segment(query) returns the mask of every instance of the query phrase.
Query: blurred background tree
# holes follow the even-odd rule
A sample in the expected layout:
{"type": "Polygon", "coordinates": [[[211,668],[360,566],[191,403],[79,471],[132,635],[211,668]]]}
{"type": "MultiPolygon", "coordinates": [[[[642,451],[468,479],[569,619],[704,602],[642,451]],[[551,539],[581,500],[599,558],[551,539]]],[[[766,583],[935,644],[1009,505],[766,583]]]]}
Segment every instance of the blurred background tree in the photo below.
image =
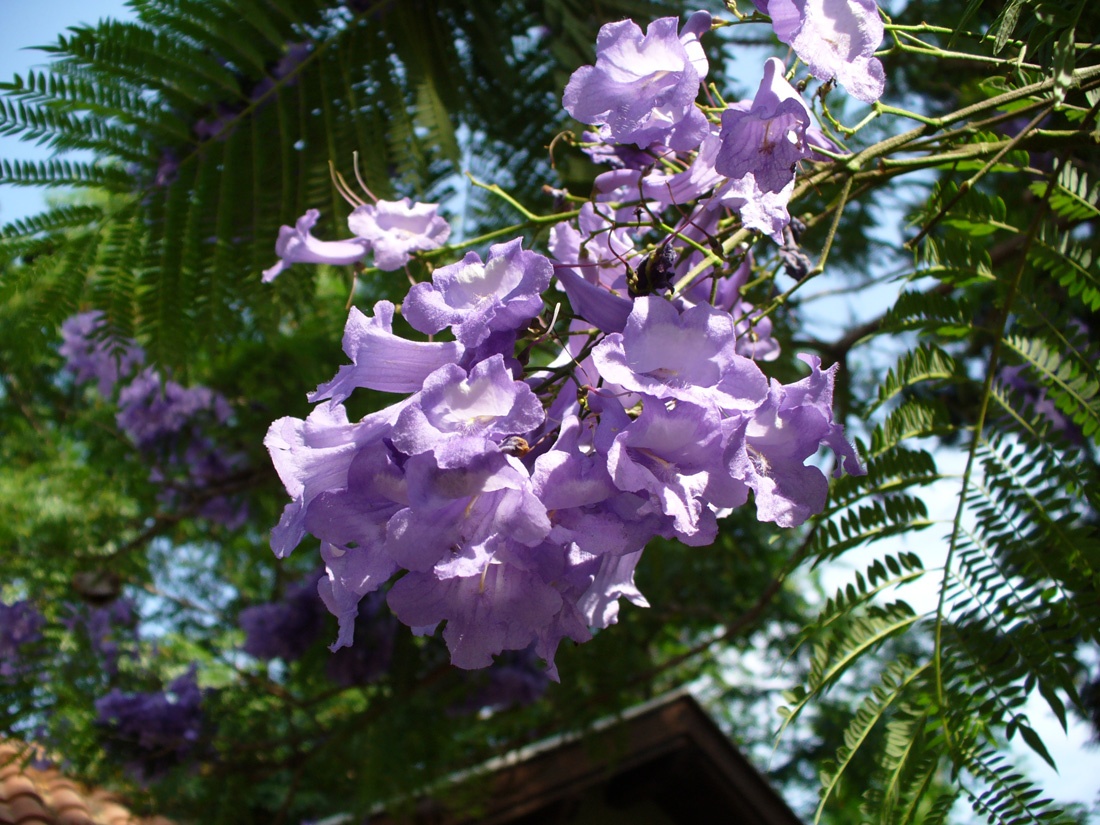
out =
{"type": "MultiPolygon", "coordinates": [[[[1022,703],[1037,694],[1061,717],[1086,716],[1100,614],[1096,520],[1097,358],[1097,131],[1096,10],[1085,3],[911,3],[891,9],[886,94],[874,120],[853,134],[840,128],[868,111],[827,97],[836,133],[856,153],[914,125],[926,131],[855,166],[822,163],[792,209],[808,225],[800,243],[813,256],[832,243],[820,296],[789,277],[775,245],[758,244],[754,303],[769,307],[784,354],[768,374],[793,381],[800,347],[845,366],[836,401],[863,442],[871,473],[836,485],[827,513],[800,531],[782,531],[735,511],[712,549],[652,543],[637,576],[651,609],[623,608],[618,626],[558,655],[562,684],[549,683],[533,656],[510,654],[485,673],[454,670],[439,638],[414,638],[368,598],[352,650],[328,653],[336,625],[313,594],[318,562],[311,546],[277,562],[267,544],[286,497],[261,442],[272,419],[308,413],[305,392],[334,374],[347,305],[402,298],[402,276],[299,266],[263,286],[279,227],[319,207],[318,236],[334,238],[348,210],[332,181],[332,169],[383,197],[442,202],[461,242],[512,225],[538,248],[547,231],[475,181],[497,185],[535,214],[553,214],[562,187],[585,196],[598,169],[559,133],[576,127],[561,109],[561,91],[574,68],[591,62],[598,27],[628,15],[641,23],[701,6],[734,21],[723,5],[624,0],[473,3],[451,0],[132,0],[138,19],[73,29],[49,49],[51,69],[4,82],[0,129],[59,150],[90,150],[93,161],[0,162],[0,184],[76,188],[58,207],[4,226],[0,240],[0,540],[6,573],[0,597],[0,711],[4,733],[56,748],[89,780],[125,787],[145,805],[187,820],[278,822],[367,810],[508,749],[606,715],[677,686],[693,685],[745,746],[768,754],[775,725],[758,718],[778,690],[772,672],[785,658],[795,722],[774,760],[777,780],[812,788],[826,758],[824,819],[938,822],[965,792],[1000,820],[1049,812],[994,755],[1013,736],[1046,754],[1022,703]],[[846,553],[890,536],[910,536],[934,523],[925,503],[949,453],[985,463],[949,491],[974,515],[913,538],[866,557],[851,586],[825,601],[817,577],[846,553]],[[125,366],[135,340],[143,357],[122,380],[73,374],[81,339],[67,318],[98,311],[88,333],[125,366]],[[167,431],[117,413],[149,411],[160,390],[190,411],[186,423],[167,431]],[[939,603],[926,611],[896,599],[893,587],[930,578],[939,603]],[[840,292],[825,314],[862,306],[840,329],[818,322],[826,292],[840,292]]],[[[752,94],[764,54],[781,53],[767,25],[725,27],[707,36],[712,80],[728,101],[752,94]]],[[[379,400],[367,394],[351,403],[361,414],[379,400]]]]}

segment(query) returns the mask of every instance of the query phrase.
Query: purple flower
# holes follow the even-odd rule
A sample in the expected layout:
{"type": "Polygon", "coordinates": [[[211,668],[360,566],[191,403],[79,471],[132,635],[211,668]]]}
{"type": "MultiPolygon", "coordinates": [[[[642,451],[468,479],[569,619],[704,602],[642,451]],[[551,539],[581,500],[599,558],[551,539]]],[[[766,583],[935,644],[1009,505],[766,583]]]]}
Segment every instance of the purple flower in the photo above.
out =
{"type": "Polygon", "coordinates": [[[247,636],[242,650],[260,660],[279,658],[289,662],[300,658],[317,639],[323,627],[324,605],[318,594],[316,581],[311,579],[288,589],[281,601],[247,607],[238,615],[238,623],[247,636]]]}
{"type": "Polygon", "coordinates": [[[514,380],[505,366],[503,356],[497,355],[475,365],[468,373],[457,365],[445,365],[426,378],[419,400],[402,410],[393,428],[392,443],[399,450],[409,456],[432,451],[443,468],[461,467],[480,454],[497,451],[501,442],[510,436],[525,435],[542,424],[545,416],[541,402],[526,383],[514,380]]]}
{"type": "Polygon", "coordinates": [[[282,558],[289,554],[304,537],[306,516],[310,505],[317,496],[326,491],[346,487],[349,467],[360,450],[368,444],[379,444],[389,431],[399,412],[411,398],[367,416],[356,424],[350,424],[344,406],[328,402],[318,405],[305,420],[286,417],[273,422],[264,440],[276,469],[292,501],[286,505],[279,523],[272,531],[271,546],[277,557],[282,558]]]}
{"type": "Polygon", "coordinates": [[[736,352],[735,322],[729,313],[701,304],[680,312],[665,299],[653,296],[636,298],[632,312],[623,333],[610,334],[593,350],[593,361],[605,379],[626,389],[661,399],[678,399],[702,406],[715,404],[726,410],[750,410],[760,405],[768,395],[767,380],[756,364],[736,352]]]}
{"type": "Polygon", "coordinates": [[[624,491],[643,492],[659,503],[661,511],[671,518],[676,535],[687,543],[696,546],[710,544],[717,534],[716,516],[711,504],[720,507],[738,507],[747,501],[748,487],[729,477],[721,461],[722,449],[725,438],[718,408],[706,408],[687,403],[678,403],[671,411],[660,403],[645,403],[640,416],[615,436],[607,456],[608,468],[617,486],[624,491]]]}
{"type": "Polygon", "coordinates": [[[337,241],[321,241],[312,236],[311,230],[320,217],[320,211],[311,208],[299,219],[294,227],[282,225],[276,244],[276,254],[281,258],[276,264],[263,272],[262,282],[267,284],[294,263],[313,263],[335,265],[346,265],[358,262],[364,258],[369,247],[367,243],[360,239],[337,241]]]}
{"type": "Polygon", "coordinates": [[[842,427],[833,421],[832,392],[837,364],[823,371],[818,356],[799,355],[811,368],[811,374],[805,379],[786,386],[773,382],[767,402],[750,416],[745,416],[728,444],[725,459],[731,476],[743,482],[754,490],[758,518],[785,527],[796,527],[825,507],[829,483],[821,469],[804,464],[824,446],[831,447],[837,458],[834,475],[839,476],[844,470],[853,476],[865,473],[853,448],[844,437],[842,427]]]}
{"type": "Polygon", "coordinates": [[[606,125],[598,132],[584,132],[581,139],[585,142],[580,148],[595,163],[608,165],[615,169],[644,169],[653,165],[658,158],[670,152],[669,148],[661,144],[654,144],[646,150],[632,146],[607,142],[603,133],[607,131],[606,125]]]}
{"type": "Polygon", "coordinates": [[[205,386],[185,387],[171,380],[164,381],[154,369],[148,368],[136,377],[119,395],[119,411],[116,416],[117,425],[139,448],[153,450],[172,443],[201,418],[224,424],[231,416],[231,408],[224,396],[205,386]]]}
{"type": "Polygon", "coordinates": [[[304,527],[321,540],[321,554],[327,576],[318,583],[318,591],[327,608],[339,621],[339,634],[333,649],[351,644],[360,599],[386,582],[398,569],[397,565],[383,549],[386,541],[388,523],[392,516],[410,505],[404,471],[398,464],[399,455],[382,441],[367,446],[356,455],[348,468],[346,487],[323,491],[308,509],[304,527]]]}
{"type": "Polygon", "coordinates": [[[72,630],[80,626],[87,635],[92,651],[103,660],[104,668],[109,674],[118,675],[118,660],[123,656],[132,656],[136,653],[137,635],[137,613],[135,603],[128,598],[118,598],[105,607],[90,608],[84,605],[73,606],[73,615],[65,622],[72,630]]]}
{"type": "Polygon", "coordinates": [[[391,332],[395,306],[388,301],[378,301],[375,306],[373,318],[369,318],[354,306],[350,309],[343,338],[343,350],[352,360],[352,365],[341,366],[333,380],[319,386],[308,398],[312,403],[330,398],[336,403],[342,403],[357,387],[397,393],[410,393],[419,391],[428,375],[443,365],[458,363],[465,350],[458,342],[418,342],[405,340],[391,332]]]}
{"type": "Polygon", "coordinates": [[[431,281],[414,285],[410,290],[403,305],[403,313],[411,325],[421,332],[433,334],[451,325],[456,339],[467,347],[477,347],[493,332],[517,330],[541,311],[543,304],[541,294],[549,285],[553,272],[551,262],[542,255],[521,248],[521,238],[509,242],[492,246],[485,262],[474,252],[467,253],[462,261],[436,270],[431,281]]]}
{"type": "Polygon", "coordinates": [[[566,223],[557,224],[552,228],[549,248],[556,261],[555,274],[566,294],[574,313],[606,332],[621,332],[630,312],[632,300],[628,294],[627,267],[638,255],[626,230],[615,226],[613,220],[602,212],[595,203],[589,202],[581,207],[576,228],[566,223]]]}
{"type": "Polygon", "coordinates": [[[591,582],[578,601],[578,608],[584,614],[589,625],[598,628],[606,628],[618,622],[619,598],[625,598],[637,607],[649,607],[649,603],[634,583],[634,570],[644,551],[640,549],[632,553],[615,556],[605,556],[591,574],[591,582]]]}
{"type": "Polygon", "coordinates": [[[45,623],[45,619],[30,601],[20,600],[9,606],[0,602],[0,678],[10,678],[18,676],[29,671],[29,664],[19,661],[23,648],[37,642],[42,638],[41,630],[45,623]]]}
{"type": "Polygon", "coordinates": [[[349,229],[372,248],[375,267],[385,271],[401,269],[410,259],[409,253],[440,248],[452,232],[449,224],[437,214],[438,204],[413,203],[407,198],[394,202],[380,200],[375,204],[359,205],[348,218],[349,229]]]}
{"type": "Polygon", "coordinates": [[[195,666],[174,681],[165,690],[148,693],[127,693],[114,689],[96,701],[97,720],[107,736],[107,744],[122,754],[139,777],[148,778],[158,775],[194,751],[198,744],[202,729],[202,693],[195,679],[195,666]]]}
{"type": "Polygon", "coordinates": [[[61,330],[63,340],[58,352],[66,361],[66,369],[73,374],[76,381],[81,384],[95,379],[100,395],[106,398],[110,396],[116,384],[134,372],[144,362],[144,352],[132,341],[115,341],[99,338],[97,333],[104,327],[105,321],[102,311],[95,310],[72,316],[62,323],[61,330]]]}
{"type": "Polygon", "coordinates": [[[719,204],[737,211],[744,227],[762,232],[778,243],[782,243],[784,229],[790,222],[788,204],[794,189],[793,179],[779,192],[764,192],[757,182],[754,175],[750,174],[738,179],[731,179],[722,184],[715,193],[715,199],[719,204]]]}
{"type": "Polygon", "coordinates": [[[812,122],[810,110],[782,75],[783,65],[776,57],[766,60],[763,80],[749,108],[732,106],[722,113],[721,144],[714,162],[715,170],[729,178],[739,179],[751,174],[762,192],[777,193],[794,179],[794,171],[798,162],[812,155],[813,151],[806,138],[806,132],[812,122]]]}
{"type": "Polygon", "coordinates": [[[467,670],[491,665],[493,656],[505,650],[520,650],[529,646],[544,627],[549,624],[562,607],[561,594],[532,573],[506,564],[490,562],[473,574],[442,577],[434,571],[423,573],[409,573],[397,581],[388,593],[388,603],[398,618],[412,627],[427,630],[445,621],[443,636],[451,653],[451,661],[456,666],[467,670]]]}
{"type": "Polygon", "coordinates": [[[243,454],[226,451],[209,435],[208,428],[227,423],[232,413],[228,400],[218,392],[203,386],[185,387],[171,380],[164,380],[153,368],[147,368],[119,393],[116,421],[119,427],[144,454],[143,458],[151,464],[150,479],[162,486],[160,500],[171,508],[192,507],[202,517],[234,529],[242,525],[248,516],[245,502],[212,493],[214,489],[227,484],[246,465],[243,454]]]}
{"type": "Polygon", "coordinates": [[[545,506],[535,495],[524,467],[501,453],[489,453],[473,458],[465,467],[441,468],[430,453],[409,458],[406,465],[410,506],[395,513],[387,524],[385,551],[401,567],[414,571],[430,571],[434,566],[440,579],[480,574],[506,541],[533,547],[541,543],[551,530],[545,506]]]}
{"type": "MultiPolygon", "coordinates": [[[[267,74],[250,90],[249,99],[256,102],[268,94],[275,86],[277,81],[285,77],[295,70],[302,64],[312,51],[310,43],[289,43],[286,48],[286,52],[271,68],[267,74]]],[[[285,85],[290,86],[296,84],[296,78],[289,80],[285,85]]]]}
{"type": "Polygon", "coordinates": [[[705,12],[696,12],[678,33],[678,18],[668,17],[651,22],[644,36],[634,21],[627,20],[604,25],[598,35],[596,64],[582,67],[573,73],[564,93],[563,104],[568,113],[581,122],[605,125],[607,139],[619,143],[632,143],[644,149],[654,143],[666,143],[675,150],[688,150],[696,147],[709,130],[706,118],[694,104],[700,85],[708,70],[708,63],[699,41],[700,35],[710,29],[711,17],[705,12]]]}
{"type": "Polygon", "coordinates": [[[1071,418],[1061,411],[1047,394],[1046,389],[1040,385],[1031,381],[1026,366],[1002,366],[998,376],[1000,382],[1016,391],[1031,409],[1034,414],[1044,419],[1049,425],[1052,431],[1059,433],[1075,444],[1080,444],[1084,441],[1081,429],[1075,424],[1071,418]]]}
{"type": "Polygon", "coordinates": [[[776,35],[781,42],[789,44],[815,77],[827,80],[834,78],[856,98],[868,103],[878,100],[884,91],[885,77],[881,62],[873,56],[884,36],[884,26],[875,0],[753,0],[757,7],[771,16],[776,35]]]}
{"type": "Polygon", "coordinates": [[[617,170],[599,175],[594,182],[600,200],[614,199],[629,200],[637,198],[638,194],[665,207],[675,204],[685,204],[705,196],[722,182],[722,177],[715,171],[714,162],[719,146],[717,131],[709,129],[694,157],[681,158],[688,168],[673,172],[662,166],[653,166],[649,171],[628,169],[617,170]]]}

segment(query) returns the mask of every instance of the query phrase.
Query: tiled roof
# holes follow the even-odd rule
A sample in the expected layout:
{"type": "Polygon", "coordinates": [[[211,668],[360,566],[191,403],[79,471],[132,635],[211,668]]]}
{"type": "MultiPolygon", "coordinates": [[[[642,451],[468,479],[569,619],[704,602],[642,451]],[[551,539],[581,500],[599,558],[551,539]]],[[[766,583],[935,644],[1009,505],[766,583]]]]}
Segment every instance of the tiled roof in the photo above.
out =
{"type": "Polygon", "coordinates": [[[116,795],[102,789],[91,790],[61,774],[54,768],[40,769],[26,764],[30,755],[27,746],[9,742],[0,742],[0,825],[174,825],[164,817],[141,818],[134,815],[124,806],[116,795]]]}

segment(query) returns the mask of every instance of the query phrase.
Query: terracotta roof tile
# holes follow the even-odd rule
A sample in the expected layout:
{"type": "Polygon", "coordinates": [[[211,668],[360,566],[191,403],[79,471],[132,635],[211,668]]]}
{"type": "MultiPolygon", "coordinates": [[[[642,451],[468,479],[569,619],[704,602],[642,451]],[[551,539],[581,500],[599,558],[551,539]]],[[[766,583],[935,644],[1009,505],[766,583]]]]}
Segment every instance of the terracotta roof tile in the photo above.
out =
{"type": "Polygon", "coordinates": [[[63,775],[54,768],[40,769],[27,764],[33,753],[29,746],[0,740],[0,825],[174,825],[171,820],[162,817],[142,818],[134,816],[117,796],[102,789],[89,789],[63,775]]]}

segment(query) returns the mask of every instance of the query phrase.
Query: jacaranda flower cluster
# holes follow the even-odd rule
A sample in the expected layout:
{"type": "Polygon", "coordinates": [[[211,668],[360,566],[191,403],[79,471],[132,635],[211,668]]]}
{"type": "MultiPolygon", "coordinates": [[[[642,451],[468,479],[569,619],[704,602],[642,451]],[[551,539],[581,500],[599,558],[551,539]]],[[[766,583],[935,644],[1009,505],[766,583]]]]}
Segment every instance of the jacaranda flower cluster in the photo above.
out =
{"type": "MultiPolygon", "coordinates": [[[[768,320],[740,295],[753,265],[747,248],[731,251],[729,266],[714,253],[714,237],[735,223],[781,242],[792,261],[798,253],[787,210],[799,164],[819,159],[817,149],[834,150],[777,59],[768,60],[757,96],[709,114],[695,103],[709,66],[700,41],[713,21],[700,11],[681,28],[674,17],[653,22],[645,33],[631,21],[609,24],[599,34],[596,65],[579,68],[565,89],[564,108],[595,130],[586,135],[586,151],[612,168],[596,180],[595,197],[552,231],[548,258],[513,239],[438,269],[410,289],[399,311],[425,341],[394,334],[395,304],[379,300],[369,315],[351,308],[342,343],[349,362],[308,397],[317,405],[308,417],[274,421],[265,442],[291,499],[271,536],[274,553],[286,557],[308,533],[319,539],[326,573],[318,586],[326,605],[340,620],[335,649],[353,644],[361,599],[380,592],[397,618],[421,635],[441,626],[455,666],[484,668],[504,651],[533,650],[555,679],[554,653],[563,639],[583,642],[617,621],[620,598],[645,606],[633,574],[648,541],[659,536],[702,547],[715,541],[719,518],[753,499],[758,518],[785,527],[797,526],[824,508],[829,482],[810,460],[827,446],[836,456],[836,473],[863,471],[831,410],[835,366],[824,370],[817,356],[800,356],[810,373],[789,385],[770,380],[758,365],[779,355],[768,320]],[[359,388],[395,394],[394,403],[352,422],[343,403],[359,388]]],[[[293,262],[351,263],[372,248],[381,269],[448,238],[433,205],[405,203],[402,221],[355,216],[349,221],[357,239],[322,243],[308,235],[313,213],[280,235],[277,270],[293,262]]],[[[852,70],[830,69],[844,83],[865,64],[862,39],[838,58],[855,60],[852,70]]],[[[815,4],[798,6],[812,17],[815,4]]]]}
{"type": "Polygon", "coordinates": [[[248,518],[244,502],[216,491],[220,488],[231,489],[233,477],[244,469],[244,455],[222,450],[212,436],[212,430],[227,423],[233,413],[226,397],[205,386],[186,387],[164,376],[154,367],[144,367],[145,354],[133,340],[107,340],[101,337],[104,320],[102,313],[94,311],[74,315],[61,324],[63,342],[58,351],[66,359],[66,369],[79,384],[95,380],[99,395],[110,400],[117,390],[117,426],[137,448],[150,469],[150,480],[161,487],[160,501],[175,510],[193,505],[200,516],[236,529],[248,518]]]}

